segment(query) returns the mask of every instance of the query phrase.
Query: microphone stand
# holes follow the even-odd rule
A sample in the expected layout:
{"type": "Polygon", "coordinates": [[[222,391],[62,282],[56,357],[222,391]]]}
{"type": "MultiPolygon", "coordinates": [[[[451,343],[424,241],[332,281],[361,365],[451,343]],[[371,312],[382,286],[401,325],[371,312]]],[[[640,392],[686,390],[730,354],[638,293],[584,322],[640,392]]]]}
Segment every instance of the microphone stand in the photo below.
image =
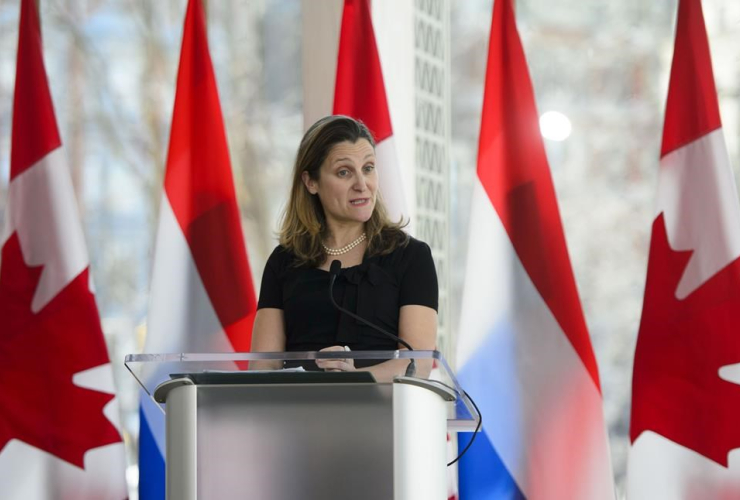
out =
{"type": "MultiPolygon", "coordinates": [[[[398,336],[393,334],[350,311],[337,304],[333,295],[333,289],[335,281],[341,268],[341,261],[337,260],[333,260],[330,266],[330,274],[329,295],[332,305],[341,312],[380,332],[405,347],[410,351],[414,351],[410,344],[398,336]]],[[[411,377],[415,376],[416,368],[415,360],[411,359],[404,376],[411,377]]]]}

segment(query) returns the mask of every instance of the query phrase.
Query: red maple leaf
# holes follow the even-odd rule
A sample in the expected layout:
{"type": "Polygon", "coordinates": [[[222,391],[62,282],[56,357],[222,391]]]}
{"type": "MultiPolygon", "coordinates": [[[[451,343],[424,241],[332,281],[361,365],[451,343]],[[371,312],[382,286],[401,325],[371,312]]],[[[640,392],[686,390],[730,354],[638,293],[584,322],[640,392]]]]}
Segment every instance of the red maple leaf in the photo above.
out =
{"type": "Polygon", "coordinates": [[[740,447],[740,386],[719,378],[719,367],[740,362],[740,259],[735,260],[682,300],[675,298],[675,291],[693,251],[674,251],[669,247],[663,214],[654,221],[643,312],[634,362],[633,395],[630,436],[633,443],[643,431],[650,430],[727,467],[729,450],[740,447]]]}
{"type": "Polygon", "coordinates": [[[86,450],[121,441],[119,433],[103,414],[103,407],[112,399],[112,395],[75,386],[72,381],[73,374],[107,363],[108,359],[94,299],[89,290],[87,269],[79,275],[39,312],[34,315],[30,306],[42,269],[25,266],[18,238],[15,232],[3,247],[0,277],[0,450],[14,437],[84,469],[83,457],[86,450]]]}

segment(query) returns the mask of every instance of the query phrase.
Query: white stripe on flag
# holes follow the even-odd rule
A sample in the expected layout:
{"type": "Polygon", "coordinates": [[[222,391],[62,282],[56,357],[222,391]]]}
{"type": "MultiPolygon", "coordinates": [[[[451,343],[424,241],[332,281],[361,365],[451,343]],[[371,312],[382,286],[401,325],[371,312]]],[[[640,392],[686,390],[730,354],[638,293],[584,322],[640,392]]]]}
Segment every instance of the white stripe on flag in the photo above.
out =
{"type": "Polygon", "coordinates": [[[628,463],[628,486],[627,497],[631,500],[680,499],[694,500],[713,499],[721,500],[735,498],[740,490],[740,449],[733,450],[728,455],[729,460],[727,468],[693,451],[651,431],[645,431],[639,436],[630,449],[628,463]]]}
{"type": "Polygon", "coordinates": [[[92,449],[84,454],[84,470],[39,449],[28,445],[21,441],[12,439],[5,447],[0,455],[0,496],[7,499],[60,498],[80,499],[125,498],[127,494],[123,476],[126,465],[121,442],[92,449]],[[112,480],[112,470],[120,476],[121,480],[112,480]],[[39,480],[45,477],[54,480],[39,480]]]}
{"type": "Polygon", "coordinates": [[[59,147],[47,155],[34,165],[13,178],[8,187],[8,199],[6,219],[0,243],[1,247],[15,230],[18,234],[25,261],[28,266],[44,266],[31,306],[33,312],[38,312],[89,265],[89,261],[72,184],[64,155],[63,148],[59,147]]]}
{"type": "Polygon", "coordinates": [[[740,206],[722,129],[720,128],[683,147],[668,154],[660,160],[660,177],[655,216],[664,213],[669,242],[674,251],[690,250],[694,252],[680,281],[676,293],[678,299],[685,298],[720,270],[740,256],[740,206]]]}
{"type": "Polygon", "coordinates": [[[391,221],[398,222],[402,216],[409,219],[409,213],[406,207],[404,192],[395,140],[393,135],[376,144],[376,158],[378,171],[380,191],[391,221]]]}
{"type": "Polygon", "coordinates": [[[153,267],[147,332],[146,352],[157,353],[180,352],[229,352],[233,350],[218,318],[195,265],[190,248],[174,215],[166,193],[162,196],[153,267]]]}

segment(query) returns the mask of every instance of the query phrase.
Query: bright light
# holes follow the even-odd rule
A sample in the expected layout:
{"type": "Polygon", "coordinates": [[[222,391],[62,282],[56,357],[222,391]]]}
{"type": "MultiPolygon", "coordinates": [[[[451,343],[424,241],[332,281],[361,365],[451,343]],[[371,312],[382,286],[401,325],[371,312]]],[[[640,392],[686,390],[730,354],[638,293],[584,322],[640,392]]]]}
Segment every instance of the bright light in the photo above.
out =
{"type": "Polygon", "coordinates": [[[547,111],[540,116],[539,122],[541,133],[546,139],[557,141],[563,141],[570,136],[572,129],[571,122],[567,116],[557,111],[547,111]]]}

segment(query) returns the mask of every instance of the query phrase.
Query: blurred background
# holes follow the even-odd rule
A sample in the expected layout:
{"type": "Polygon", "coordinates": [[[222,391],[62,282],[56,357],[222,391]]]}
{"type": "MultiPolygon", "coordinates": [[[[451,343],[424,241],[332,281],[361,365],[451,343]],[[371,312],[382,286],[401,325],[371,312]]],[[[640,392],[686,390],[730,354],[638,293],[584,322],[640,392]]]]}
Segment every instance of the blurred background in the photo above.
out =
{"type": "MultiPolygon", "coordinates": [[[[627,451],[632,360],[639,323],[654,202],[665,98],[673,46],[676,0],[590,0],[516,0],[517,20],[536,94],[538,110],[575,276],[599,366],[618,490],[623,493],[627,451]]],[[[136,440],[138,433],[138,391],[123,365],[124,354],[141,352],[145,336],[151,262],[167,149],[186,0],[40,0],[46,65],[58,120],[83,219],[99,307],[121,397],[121,409],[129,455],[129,483],[136,483],[136,440]]],[[[265,260],[276,243],[277,220],[288,195],[289,174],[304,126],[305,9],[321,6],[321,0],[214,0],[207,2],[210,48],[217,79],[254,283],[259,284],[265,260]]],[[[486,228],[468,228],[469,203],[475,172],[492,0],[400,0],[417,11],[440,14],[445,75],[446,152],[443,156],[446,272],[446,314],[441,347],[452,361],[469,237],[486,228]]],[[[740,3],[734,0],[703,0],[726,141],[737,178],[740,111],[740,3]]],[[[19,1],[0,0],[0,225],[6,205],[19,1]]],[[[374,0],[375,25],[387,86],[393,78],[383,51],[395,35],[381,26],[399,0],[374,0]]],[[[405,134],[394,114],[394,89],[388,88],[395,133],[405,134]]],[[[419,50],[421,27],[416,24],[416,46],[419,50]]]]}

